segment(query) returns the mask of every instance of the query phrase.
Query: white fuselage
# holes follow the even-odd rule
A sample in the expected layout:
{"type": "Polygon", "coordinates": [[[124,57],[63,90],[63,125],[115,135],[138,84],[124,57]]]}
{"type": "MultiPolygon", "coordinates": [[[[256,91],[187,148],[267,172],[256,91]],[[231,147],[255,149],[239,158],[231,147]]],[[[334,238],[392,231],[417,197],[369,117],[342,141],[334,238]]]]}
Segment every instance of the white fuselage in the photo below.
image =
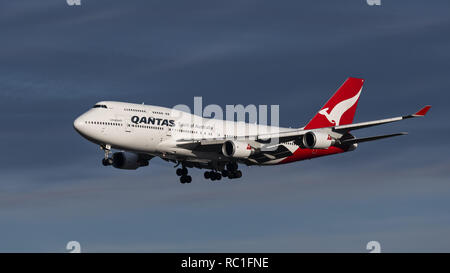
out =
{"type": "MultiPolygon", "coordinates": [[[[204,162],[215,160],[224,160],[224,155],[216,152],[200,152],[194,151],[188,147],[181,147],[177,144],[183,140],[215,139],[220,140],[238,138],[242,136],[255,136],[259,134],[287,131],[292,129],[214,119],[208,119],[170,108],[146,105],[108,101],[97,103],[94,107],[77,118],[74,123],[75,129],[85,138],[99,145],[109,145],[113,148],[133,152],[145,153],[173,160],[181,160],[204,162]]],[[[293,152],[299,147],[291,142],[283,145],[293,152]]],[[[264,164],[275,164],[282,159],[277,159],[272,161],[265,162],[264,164]]]]}

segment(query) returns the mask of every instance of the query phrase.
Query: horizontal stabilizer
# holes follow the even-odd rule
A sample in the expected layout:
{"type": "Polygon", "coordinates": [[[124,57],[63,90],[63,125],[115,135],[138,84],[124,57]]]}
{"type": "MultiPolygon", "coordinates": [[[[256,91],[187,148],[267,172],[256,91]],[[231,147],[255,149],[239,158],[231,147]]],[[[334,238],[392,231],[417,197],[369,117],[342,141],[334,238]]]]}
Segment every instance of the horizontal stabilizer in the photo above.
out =
{"type": "Polygon", "coordinates": [[[397,136],[406,135],[408,134],[405,132],[400,132],[402,133],[398,133],[386,135],[382,135],[369,137],[363,138],[354,138],[343,140],[340,142],[343,144],[349,144],[365,142],[381,139],[386,138],[397,136]]]}

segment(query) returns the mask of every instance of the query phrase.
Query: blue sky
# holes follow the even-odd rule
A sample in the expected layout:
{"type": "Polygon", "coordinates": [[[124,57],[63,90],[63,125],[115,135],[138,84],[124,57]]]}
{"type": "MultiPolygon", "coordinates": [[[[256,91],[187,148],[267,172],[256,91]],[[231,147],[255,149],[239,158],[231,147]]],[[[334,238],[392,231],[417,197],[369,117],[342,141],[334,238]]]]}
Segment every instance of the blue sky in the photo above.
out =
{"type": "Polygon", "coordinates": [[[2,1],[0,12],[0,141],[3,154],[0,160],[0,252],[64,252],[67,241],[79,240],[83,251],[167,252],[229,251],[250,252],[365,252],[366,242],[379,240],[383,251],[450,251],[450,170],[447,105],[450,85],[450,3],[446,1],[382,1],[382,6],[370,7],[363,0],[341,1],[318,1],[226,0],[154,1],[82,0],[82,7],[68,7],[64,0],[2,1]],[[118,100],[171,107],[178,104],[193,105],[193,96],[203,96],[203,104],[279,104],[281,126],[302,127],[348,76],[366,78],[354,121],[362,121],[412,113],[426,103],[434,106],[427,117],[355,132],[359,136],[408,131],[408,136],[362,144],[355,152],[276,167],[243,167],[243,179],[214,184],[204,180],[200,170],[192,170],[193,184],[180,185],[171,164],[158,159],[152,160],[149,167],[132,172],[103,167],[100,162],[102,154],[98,147],[81,138],[72,128],[73,120],[99,100],[118,100]]]}

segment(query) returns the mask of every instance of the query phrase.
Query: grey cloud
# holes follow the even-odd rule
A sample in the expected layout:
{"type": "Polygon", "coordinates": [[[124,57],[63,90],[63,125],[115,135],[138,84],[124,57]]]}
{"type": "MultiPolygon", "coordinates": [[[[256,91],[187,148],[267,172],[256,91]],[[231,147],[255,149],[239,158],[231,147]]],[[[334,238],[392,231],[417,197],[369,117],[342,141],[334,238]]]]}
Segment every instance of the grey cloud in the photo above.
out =
{"type": "Polygon", "coordinates": [[[445,153],[448,148],[447,108],[449,81],[449,39],[448,1],[435,1],[432,5],[417,1],[384,1],[381,8],[370,8],[362,1],[318,1],[303,4],[298,1],[136,1],[132,4],[121,1],[83,1],[82,9],[71,9],[62,1],[10,1],[3,3],[0,12],[0,113],[2,153],[0,161],[0,251],[63,251],[68,240],[80,240],[86,251],[364,251],[368,240],[380,240],[385,251],[448,251],[448,168],[450,163],[445,153]],[[171,165],[159,160],[152,161],[149,167],[133,173],[100,167],[101,151],[78,135],[72,128],[73,119],[101,99],[120,100],[167,106],[193,103],[193,96],[202,95],[206,104],[280,104],[282,126],[303,126],[348,76],[364,77],[367,81],[359,103],[355,122],[411,113],[425,104],[434,105],[427,117],[354,133],[359,136],[401,131],[411,132],[408,136],[362,145],[351,153],[275,167],[244,168],[244,180],[231,183],[210,184],[203,180],[201,171],[193,170],[194,182],[187,187],[178,183],[171,165]]]}

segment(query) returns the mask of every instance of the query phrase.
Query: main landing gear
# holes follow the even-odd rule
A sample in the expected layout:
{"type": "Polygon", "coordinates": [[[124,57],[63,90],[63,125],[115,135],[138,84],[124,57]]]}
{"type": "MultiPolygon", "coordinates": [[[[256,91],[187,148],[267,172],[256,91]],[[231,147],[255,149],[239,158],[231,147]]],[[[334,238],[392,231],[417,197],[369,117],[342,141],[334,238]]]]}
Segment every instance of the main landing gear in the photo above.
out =
{"type": "Polygon", "coordinates": [[[228,177],[229,179],[233,179],[242,177],[242,172],[239,170],[233,171],[223,170],[222,172],[210,171],[206,171],[204,174],[204,178],[206,179],[210,179],[211,181],[220,180],[223,178],[221,177],[228,177]]]}
{"type": "Polygon", "coordinates": [[[211,171],[206,171],[204,174],[205,179],[209,179],[213,181],[217,180],[221,180],[222,177],[228,177],[229,179],[233,179],[242,177],[242,173],[239,169],[238,171],[238,167],[237,163],[233,162],[226,165],[226,169],[221,172],[211,171]]]}
{"type": "MultiPolygon", "coordinates": [[[[204,172],[204,178],[213,181],[220,180],[223,178],[227,177],[230,179],[242,178],[242,172],[238,168],[238,164],[235,162],[231,162],[224,166],[219,166],[220,169],[224,169],[221,171],[217,170],[217,169],[209,171],[204,172]]],[[[173,167],[177,168],[175,173],[180,177],[180,181],[182,184],[191,183],[193,178],[189,175],[188,176],[188,171],[187,167],[194,167],[196,166],[187,165],[188,163],[178,161],[178,163],[173,167]],[[181,165],[178,169],[177,167],[181,165]]]]}
{"type": "Polygon", "coordinates": [[[206,179],[210,179],[211,181],[220,180],[221,180],[222,176],[222,174],[218,172],[214,171],[206,171],[204,174],[204,178],[206,179]]]}
{"type": "Polygon", "coordinates": [[[239,169],[238,171],[238,164],[235,162],[231,162],[226,165],[226,167],[227,169],[222,172],[223,175],[228,177],[230,179],[240,178],[242,177],[242,173],[239,169]]]}
{"type": "Polygon", "coordinates": [[[184,184],[186,183],[190,183],[192,182],[192,178],[189,174],[188,176],[188,171],[186,167],[183,166],[182,168],[178,168],[176,171],[176,173],[179,177],[180,175],[180,183],[184,184]]]}

